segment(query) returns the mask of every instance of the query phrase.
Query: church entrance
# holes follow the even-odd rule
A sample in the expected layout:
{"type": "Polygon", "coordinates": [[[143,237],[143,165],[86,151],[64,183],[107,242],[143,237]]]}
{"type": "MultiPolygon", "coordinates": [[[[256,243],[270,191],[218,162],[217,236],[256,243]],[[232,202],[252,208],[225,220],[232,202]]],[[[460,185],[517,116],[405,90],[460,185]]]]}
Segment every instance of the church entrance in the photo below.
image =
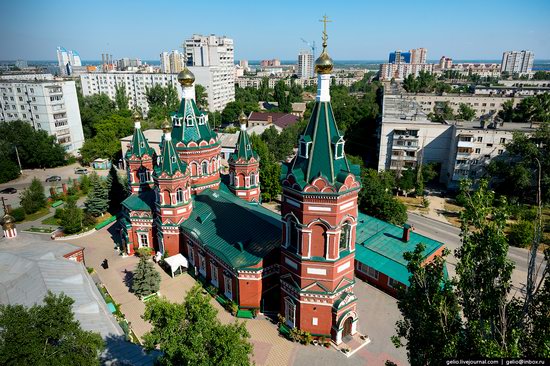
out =
{"type": "Polygon", "coordinates": [[[345,320],[343,328],[342,337],[343,339],[349,336],[351,336],[352,325],[353,321],[352,317],[350,316],[345,320]]]}

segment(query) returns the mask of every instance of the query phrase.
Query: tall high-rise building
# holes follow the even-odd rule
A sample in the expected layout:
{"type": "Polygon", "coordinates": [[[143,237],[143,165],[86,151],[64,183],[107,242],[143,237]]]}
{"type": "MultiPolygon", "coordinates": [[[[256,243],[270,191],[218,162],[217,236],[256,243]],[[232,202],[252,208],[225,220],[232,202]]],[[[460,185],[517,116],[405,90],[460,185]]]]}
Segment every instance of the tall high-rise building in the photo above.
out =
{"type": "Polygon", "coordinates": [[[531,51],[527,51],[524,50],[520,51],[504,51],[501,66],[501,72],[507,72],[511,74],[527,74],[531,73],[534,61],[534,53],[531,51]]]}
{"type": "Polygon", "coordinates": [[[63,47],[57,47],[57,58],[59,67],[60,75],[66,76],[71,75],[72,71],[72,67],[77,66],[81,66],[81,60],[79,55],[77,51],[71,50],[67,50],[63,47]]]}
{"type": "Polygon", "coordinates": [[[313,71],[313,55],[308,51],[301,51],[298,56],[298,67],[297,74],[299,78],[311,78],[314,76],[313,71]]]}
{"type": "Polygon", "coordinates": [[[183,58],[183,54],[178,51],[179,50],[174,50],[169,54],[170,72],[171,73],[178,73],[183,70],[184,62],[183,58]]]}
{"type": "Polygon", "coordinates": [[[208,109],[212,111],[220,111],[230,102],[235,100],[235,88],[234,86],[235,80],[234,47],[233,40],[224,36],[220,37],[214,35],[204,36],[196,34],[185,41],[185,52],[187,63],[190,69],[197,77],[197,82],[205,87],[208,98],[208,109]]]}
{"type": "Polygon", "coordinates": [[[389,56],[389,62],[390,64],[411,63],[411,56],[410,52],[403,52],[399,50],[390,53],[389,56]]]}
{"type": "Polygon", "coordinates": [[[410,63],[417,64],[425,64],[427,61],[427,49],[425,48],[416,48],[418,49],[413,49],[409,51],[410,55],[410,63]]]}
{"type": "Polygon", "coordinates": [[[160,54],[160,58],[161,72],[164,73],[170,73],[170,64],[169,53],[165,51],[164,51],[160,54]]]}

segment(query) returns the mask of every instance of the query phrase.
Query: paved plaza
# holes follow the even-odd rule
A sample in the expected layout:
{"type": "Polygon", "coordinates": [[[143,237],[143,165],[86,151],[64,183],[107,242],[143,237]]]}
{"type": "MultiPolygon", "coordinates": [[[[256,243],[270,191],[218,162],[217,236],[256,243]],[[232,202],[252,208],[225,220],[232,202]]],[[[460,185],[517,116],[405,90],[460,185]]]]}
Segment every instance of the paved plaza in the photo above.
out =
{"type": "MultiPolygon", "coordinates": [[[[370,337],[371,342],[349,358],[332,348],[326,349],[319,346],[304,346],[289,341],[279,335],[277,328],[268,318],[260,316],[256,319],[246,321],[247,328],[251,335],[251,341],[254,346],[253,361],[259,366],[269,366],[294,365],[301,366],[330,365],[382,365],[389,359],[400,365],[407,365],[405,349],[395,349],[390,340],[390,336],[394,334],[395,323],[399,316],[395,299],[358,279],[354,290],[359,298],[358,309],[360,319],[358,328],[360,332],[370,337]]],[[[115,249],[111,234],[113,224],[95,233],[81,238],[65,241],[85,248],[85,265],[95,269],[99,278],[114,299],[118,303],[137,336],[141,337],[151,328],[141,317],[145,308],[144,303],[131,293],[125,281],[128,272],[133,271],[138,261],[138,257],[121,257],[115,249]],[[104,259],[108,260],[110,268],[104,269],[101,265],[104,259]]],[[[162,278],[160,291],[161,295],[174,302],[182,302],[187,291],[195,284],[195,280],[186,273],[172,278],[159,268],[162,278]]],[[[222,308],[213,298],[212,303],[218,311],[218,317],[222,323],[234,322],[235,318],[222,308]]]]}

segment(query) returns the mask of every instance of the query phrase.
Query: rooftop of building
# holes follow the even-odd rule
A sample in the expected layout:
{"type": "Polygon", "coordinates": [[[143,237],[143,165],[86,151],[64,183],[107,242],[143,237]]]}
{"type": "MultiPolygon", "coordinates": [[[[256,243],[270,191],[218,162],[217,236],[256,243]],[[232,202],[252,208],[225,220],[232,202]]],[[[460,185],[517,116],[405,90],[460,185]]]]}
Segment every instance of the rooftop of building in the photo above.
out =
{"type": "Polygon", "coordinates": [[[48,290],[58,294],[62,292],[74,299],[73,310],[76,318],[80,323],[83,329],[100,333],[103,337],[112,336],[122,336],[124,333],[109,311],[98,290],[83,264],[64,258],[63,256],[81,249],[74,245],[57,241],[44,240],[38,235],[19,233],[17,237],[9,239],[0,239],[0,274],[0,304],[20,304],[28,307],[41,303],[48,290]]]}
{"type": "Polygon", "coordinates": [[[204,246],[226,263],[237,269],[251,268],[280,246],[281,234],[281,216],[259,205],[251,204],[224,190],[214,190],[208,189],[194,197],[193,211],[190,217],[181,224],[181,228],[196,240],[200,240],[204,246]]]}
{"type": "Polygon", "coordinates": [[[444,244],[440,242],[416,233],[411,229],[408,242],[403,241],[403,228],[394,225],[359,212],[358,217],[358,223],[356,229],[356,260],[369,266],[408,286],[409,284],[409,273],[407,267],[407,262],[403,257],[404,252],[413,252],[419,243],[423,243],[426,247],[423,253],[425,258],[429,257],[440,249],[444,244]]]}
{"type": "Polygon", "coordinates": [[[271,112],[251,112],[247,119],[250,121],[262,121],[267,122],[271,121],[275,125],[282,128],[285,128],[295,124],[299,118],[296,116],[289,113],[271,112]]]}
{"type": "Polygon", "coordinates": [[[481,121],[454,121],[448,120],[448,124],[456,125],[457,130],[497,130],[513,132],[533,132],[539,127],[538,123],[507,122],[488,122],[482,127],[481,121]]]}
{"type": "Polygon", "coordinates": [[[389,93],[384,94],[383,101],[383,119],[385,123],[388,120],[395,120],[399,121],[401,120],[430,122],[420,106],[416,101],[405,94],[397,94],[397,90],[389,93]]]}

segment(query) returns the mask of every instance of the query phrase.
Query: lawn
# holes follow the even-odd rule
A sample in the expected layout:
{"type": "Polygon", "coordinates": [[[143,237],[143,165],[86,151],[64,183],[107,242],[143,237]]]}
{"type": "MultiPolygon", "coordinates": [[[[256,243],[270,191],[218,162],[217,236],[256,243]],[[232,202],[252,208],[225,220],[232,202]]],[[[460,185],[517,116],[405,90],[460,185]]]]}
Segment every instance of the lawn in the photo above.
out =
{"type": "Polygon", "coordinates": [[[57,229],[54,227],[34,227],[34,226],[27,230],[22,230],[24,231],[41,233],[45,233],[49,234],[55,231],[57,229]]]}
{"type": "Polygon", "coordinates": [[[58,226],[60,223],[58,219],[53,216],[50,216],[43,220],[42,221],[41,223],[45,225],[51,225],[58,226]]]}
{"type": "Polygon", "coordinates": [[[40,218],[49,214],[49,207],[45,207],[36,212],[32,214],[26,215],[24,220],[21,222],[25,222],[34,221],[40,218]]]}

